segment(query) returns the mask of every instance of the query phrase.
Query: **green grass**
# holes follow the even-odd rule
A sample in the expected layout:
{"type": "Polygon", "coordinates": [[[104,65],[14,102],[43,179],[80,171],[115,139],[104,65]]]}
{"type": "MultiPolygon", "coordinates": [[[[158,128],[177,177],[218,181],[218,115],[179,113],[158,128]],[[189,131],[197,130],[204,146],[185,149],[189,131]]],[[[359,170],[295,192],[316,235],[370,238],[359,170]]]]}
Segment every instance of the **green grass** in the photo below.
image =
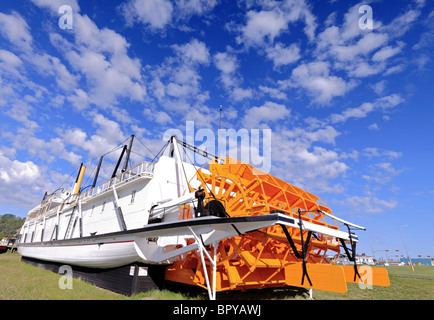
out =
{"type": "Polygon", "coordinates": [[[389,267],[385,267],[388,271],[391,287],[372,286],[372,289],[360,289],[358,284],[347,283],[348,291],[345,295],[340,294],[316,290],[315,289],[313,294],[315,299],[320,300],[430,300],[434,299],[434,271],[434,266],[415,266],[415,272],[408,266],[393,266],[389,267]]]}
{"type": "MultiPolygon", "coordinates": [[[[5,253],[0,255],[0,300],[149,300],[179,300],[208,299],[206,290],[201,291],[184,289],[179,292],[164,290],[154,290],[129,297],[96,287],[79,279],[73,279],[73,289],[59,289],[59,283],[60,275],[22,262],[20,255],[16,254],[5,253]]],[[[434,273],[434,267],[428,266],[415,266],[414,272],[408,267],[385,267],[389,272],[391,287],[379,287],[375,286],[371,289],[361,290],[357,284],[348,283],[348,293],[340,294],[317,290],[313,291],[314,300],[434,300],[434,273]]],[[[242,291],[221,292],[217,294],[217,299],[234,300],[292,300],[307,299],[309,295],[307,290],[300,288],[287,287],[271,289],[261,289],[242,291]]]]}
{"type": "Polygon", "coordinates": [[[95,286],[80,279],[73,278],[72,289],[60,289],[59,282],[61,275],[25,263],[20,261],[21,257],[18,253],[5,253],[0,255],[0,300],[139,300],[143,299],[162,300],[178,300],[189,299],[189,297],[181,294],[164,290],[157,290],[144,293],[129,297],[106,290],[95,286]]]}
{"type": "Polygon", "coordinates": [[[65,289],[60,289],[59,282],[61,275],[21,262],[21,255],[6,253],[0,256],[0,300],[89,300],[96,299],[100,300],[111,299],[122,299],[125,297],[96,287],[79,279],[73,279],[73,286],[71,290],[65,289]]]}

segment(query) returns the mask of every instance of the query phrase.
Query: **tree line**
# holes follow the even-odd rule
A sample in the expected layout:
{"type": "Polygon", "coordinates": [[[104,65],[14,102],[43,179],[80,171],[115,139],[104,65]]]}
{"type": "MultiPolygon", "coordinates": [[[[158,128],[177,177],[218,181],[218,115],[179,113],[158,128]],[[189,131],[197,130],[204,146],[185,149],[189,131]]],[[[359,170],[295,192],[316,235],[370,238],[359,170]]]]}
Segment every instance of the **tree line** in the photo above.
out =
{"type": "Polygon", "coordinates": [[[14,237],[18,235],[20,229],[24,223],[25,222],[25,218],[16,217],[15,215],[11,214],[3,214],[5,215],[0,215],[0,240],[5,237],[14,237]]]}

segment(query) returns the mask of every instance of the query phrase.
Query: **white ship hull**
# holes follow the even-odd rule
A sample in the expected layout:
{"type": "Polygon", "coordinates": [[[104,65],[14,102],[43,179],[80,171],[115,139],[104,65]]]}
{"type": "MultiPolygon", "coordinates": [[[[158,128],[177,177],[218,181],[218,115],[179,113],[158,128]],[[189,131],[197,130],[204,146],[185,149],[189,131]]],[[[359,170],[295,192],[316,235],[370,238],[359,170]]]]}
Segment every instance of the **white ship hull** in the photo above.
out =
{"type": "Polygon", "coordinates": [[[259,216],[226,218],[206,217],[168,223],[161,223],[134,230],[122,232],[117,232],[101,236],[48,242],[28,243],[19,245],[19,254],[31,258],[71,265],[75,265],[92,268],[111,268],[129,264],[135,262],[166,265],[173,263],[173,259],[190,251],[197,250],[199,245],[195,243],[183,246],[178,245],[188,239],[200,234],[204,245],[215,244],[221,240],[233,236],[277,224],[284,224],[293,227],[297,222],[293,219],[280,214],[271,214],[267,216],[259,216]]]}
{"type": "Polygon", "coordinates": [[[76,241],[61,245],[21,245],[18,252],[23,256],[30,258],[47,261],[60,263],[70,265],[74,265],[92,268],[111,268],[129,264],[138,261],[138,255],[135,248],[135,241],[130,239],[126,240],[117,239],[110,242],[99,243],[91,242],[76,241]]]}

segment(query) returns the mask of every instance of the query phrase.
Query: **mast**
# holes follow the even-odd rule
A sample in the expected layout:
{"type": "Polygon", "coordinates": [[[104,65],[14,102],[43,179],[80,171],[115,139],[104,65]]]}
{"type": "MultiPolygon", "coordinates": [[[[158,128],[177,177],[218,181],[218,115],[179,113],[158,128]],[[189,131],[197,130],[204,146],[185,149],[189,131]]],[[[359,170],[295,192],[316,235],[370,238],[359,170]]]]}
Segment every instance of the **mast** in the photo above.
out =
{"type": "Polygon", "coordinates": [[[130,140],[126,155],[126,157],[123,169],[122,168],[122,172],[125,172],[127,168],[129,159],[130,159],[130,155],[132,148],[133,141],[135,136],[133,135],[132,134],[130,140]]]}
{"type": "Polygon", "coordinates": [[[183,162],[178,146],[178,141],[176,135],[173,135],[170,139],[171,142],[169,155],[173,158],[175,159],[175,163],[176,171],[178,197],[182,195],[181,185],[182,186],[183,186],[180,182],[184,180],[180,177],[184,177],[187,182],[187,186],[184,186],[185,189],[188,189],[188,179],[185,173],[185,170],[183,166],[183,162]]]}
{"type": "Polygon", "coordinates": [[[111,178],[114,178],[116,175],[117,171],[122,159],[125,152],[127,148],[127,147],[128,146],[124,145],[120,156],[114,170],[111,178]]]}
{"type": "Polygon", "coordinates": [[[99,160],[99,161],[96,171],[94,179],[92,186],[93,189],[96,185],[96,184],[98,177],[102,162],[103,158],[103,156],[101,156],[99,160]]]}
{"type": "Polygon", "coordinates": [[[218,138],[218,151],[217,156],[219,159],[220,155],[220,140],[221,126],[222,110],[222,105],[220,105],[220,119],[219,123],[218,138]]]}

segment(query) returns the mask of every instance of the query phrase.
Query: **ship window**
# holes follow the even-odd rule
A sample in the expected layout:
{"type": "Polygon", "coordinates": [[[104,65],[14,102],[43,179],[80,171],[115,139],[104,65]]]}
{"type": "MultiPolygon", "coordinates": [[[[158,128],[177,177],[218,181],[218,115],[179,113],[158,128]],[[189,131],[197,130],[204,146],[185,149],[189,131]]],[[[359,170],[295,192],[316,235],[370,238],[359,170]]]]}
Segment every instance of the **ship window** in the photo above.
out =
{"type": "Polygon", "coordinates": [[[103,213],[105,206],[106,202],[104,201],[102,206],[101,213],[103,213]]]}
{"type": "Polygon", "coordinates": [[[135,200],[136,190],[133,190],[131,194],[131,199],[130,204],[133,204],[135,200]]]}

